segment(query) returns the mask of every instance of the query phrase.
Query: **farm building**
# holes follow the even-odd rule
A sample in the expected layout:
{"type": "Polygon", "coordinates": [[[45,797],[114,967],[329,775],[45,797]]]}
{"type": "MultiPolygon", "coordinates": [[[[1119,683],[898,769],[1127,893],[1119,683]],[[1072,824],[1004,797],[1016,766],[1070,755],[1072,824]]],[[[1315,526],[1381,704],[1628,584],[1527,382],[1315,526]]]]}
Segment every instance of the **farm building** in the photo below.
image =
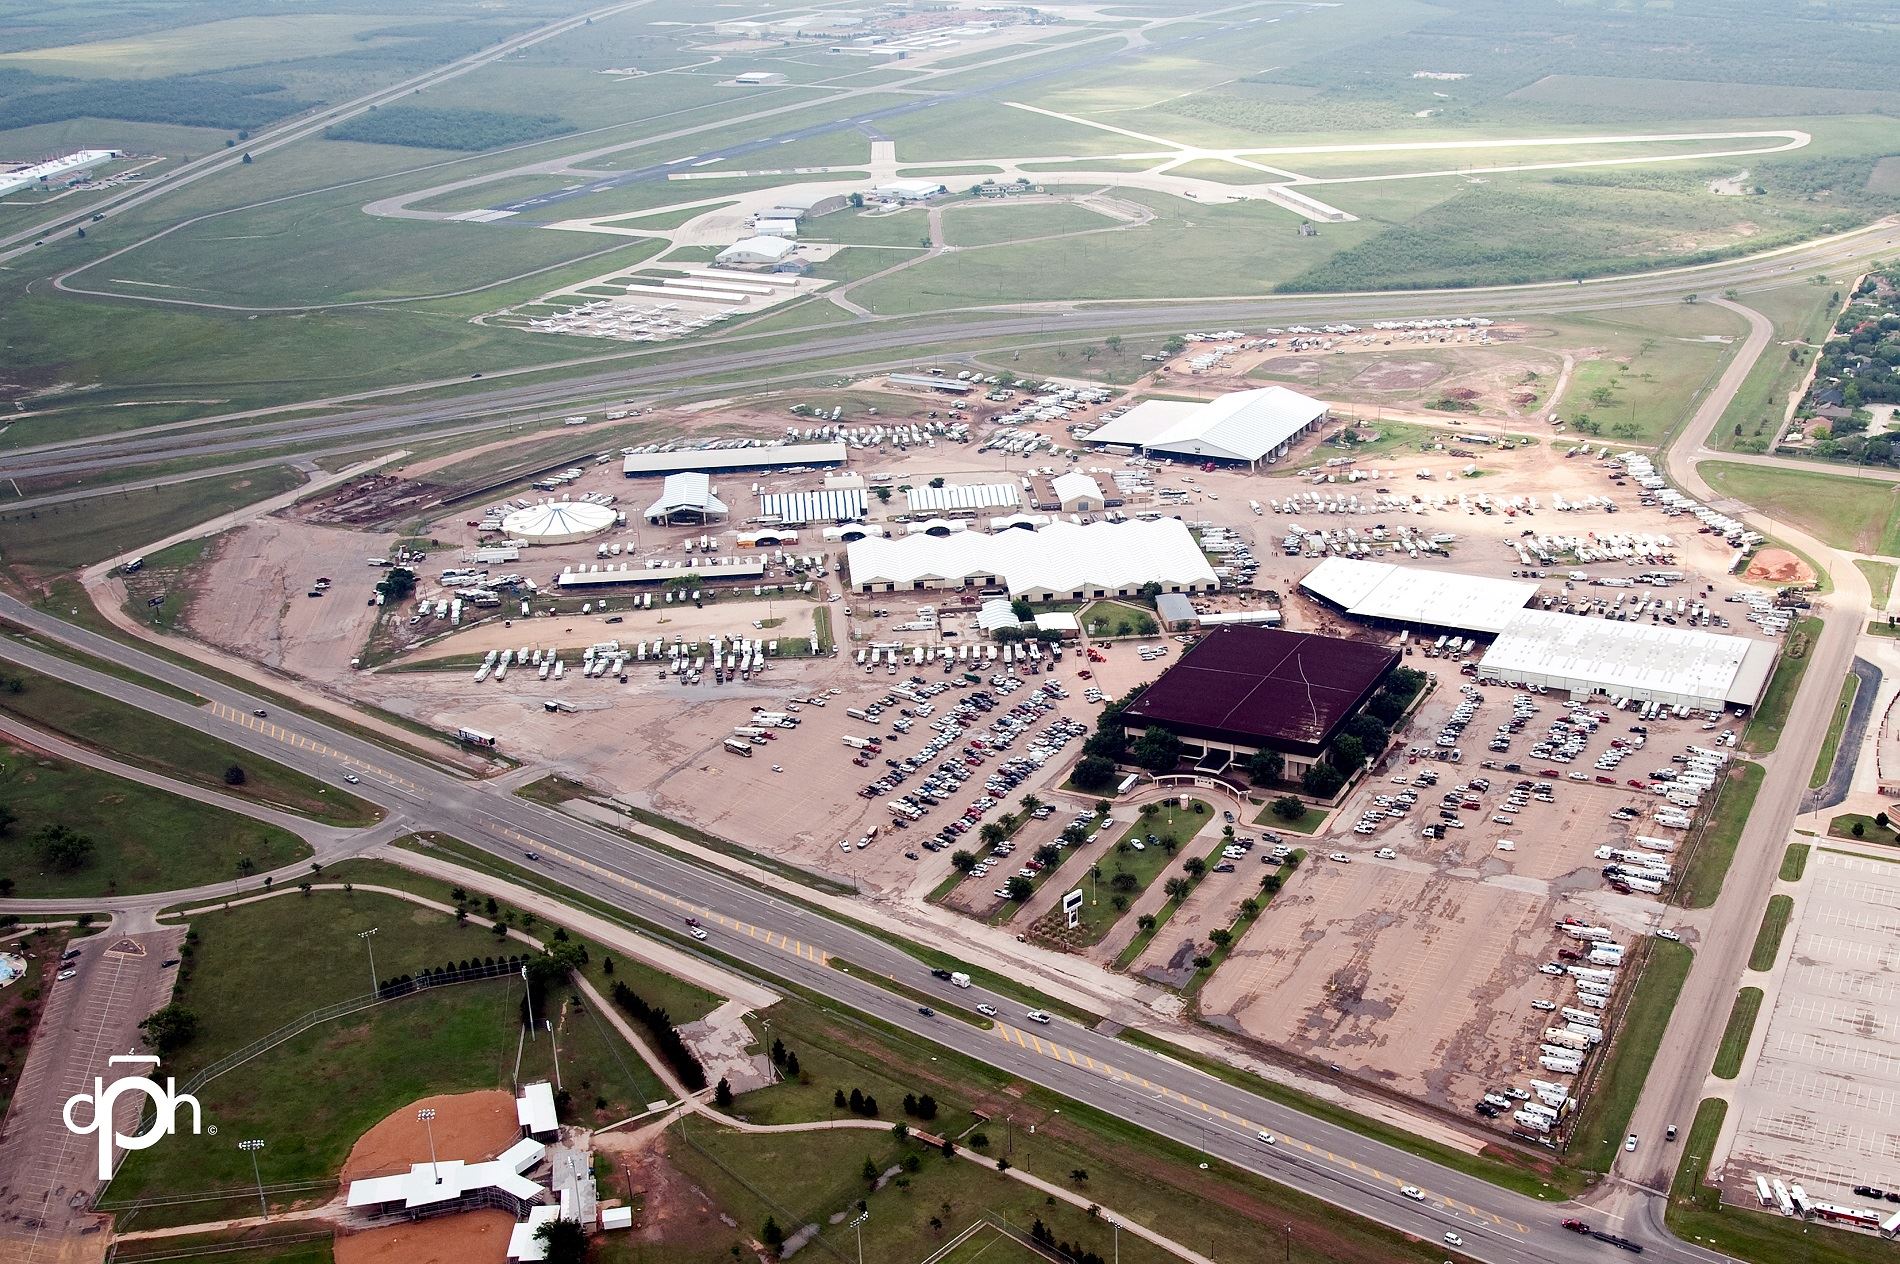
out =
{"type": "Polygon", "coordinates": [[[1662,625],[1592,619],[1556,612],[1522,611],[1501,631],[1480,662],[1481,677],[1566,690],[1582,696],[1593,693],[1718,711],[1727,706],[1752,707],[1758,702],[1775,664],[1776,644],[1765,640],[1662,625]]]}
{"type": "Polygon", "coordinates": [[[1214,627],[1131,703],[1120,717],[1134,738],[1151,726],[1163,727],[1181,739],[1197,770],[1217,776],[1263,750],[1277,751],[1285,758],[1286,777],[1296,779],[1317,760],[1338,732],[1368,701],[1400,660],[1392,647],[1245,624],[1214,627]]]}
{"type": "Polygon", "coordinates": [[[703,472],[693,471],[666,475],[659,498],[647,508],[644,515],[649,523],[670,525],[703,524],[727,515],[728,507],[714,495],[708,475],[703,472]]]}
{"type": "Polygon", "coordinates": [[[1511,580],[1330,556],[1316,565],[1299,583],[1302,590],[1326,606],[1377,626],[1418,631],[1497,634],[1535,598],[1539,586],[1535,581],[1511,580]]]}
{"type": "Polygon", "coordinates": [[[685,471],[721,472],[815,466],[843,466],[849,453],[845,444],[836,442],[802,444],[775,444],[630,453],[623,458],[623,474],[630,478],[685,471]]]}
{"type": "Polygon", "coordinates": [[[1278,385],[1225,395],[1202,403],[1148,399],[1136,405],[1125,414],[1094,430],[1087,438],[1090,444],[1139,449],[1147,453],[1253,466],[1283,456],[1293,440],[1317,426],[1327,415],[1327,405],[1278,385]]]}
{"type": "Polygon", "coordinates": [[[777,264],[787,259],[796,248],[795,243],[781,236],[753,236],[739,241],[721,251],[713,261],[720,265],[768,265],[777,264]]]}
{"type": "Polygon", "coordinates": [[[898,540],[866,539],[848,545],[848,562],[853,589],[864,594],[976,587],[1005,589],[1011,596],[1039,600],[1070,600],[1135,595],[1146,583],[1158,583],[1164,592],[1213,592],[1219,582],[1189,531],[1176,519],[1080,525],[1060,521],[1038,532],[1010,530],[995,535],[969,531],[942,536],[917,535],[898,540]]]}

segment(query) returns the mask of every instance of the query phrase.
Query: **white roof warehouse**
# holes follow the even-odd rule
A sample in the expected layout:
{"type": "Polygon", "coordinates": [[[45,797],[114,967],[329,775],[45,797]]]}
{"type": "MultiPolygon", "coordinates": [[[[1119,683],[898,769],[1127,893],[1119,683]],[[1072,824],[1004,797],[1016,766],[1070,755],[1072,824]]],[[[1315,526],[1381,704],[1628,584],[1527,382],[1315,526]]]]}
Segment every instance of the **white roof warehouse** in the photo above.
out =
{"type": "Polygon", "coordinates": [[[1498,579],[1484,576],[1335,557],[1322,560],[1300,582],[1300,587],[1311,596],[1354,617],[1377,623],[1419,629],[1497,634],[1536,597],[1539,585],[1534,581],[1498,579]]]}
{"type": "Polygon", "coordinates": [[[1283,387],[1272,386],[1229,394],[1203,403],[1160,400],[1145,400],[1120,417],[1096,429],[1088,438],[1088,443],[1133,447],[1152,453],[1253,464],[1283,456],[1292,441],[1322,421],[1328,413],[1326,404],[1283,387]]]}
{"type": "Polygon", "coordinates": [[[865,593],[994,586],[1031,600],[1066,600],[1134,594],[1148,582],[1157,582],[1164,592],[1210,592],[1218,589],[1218,579],[1187,528],[1176,519],[1078,524],[1058,522],[1038,532],[1008,530],[996,535],[968,531],[941,537],[920,534],[896,540],[869,538],[848,544],[848,562],[853,589],[865,593]]]}
{"type": "Polygon", "coordinates": [[[1610,696],[1717,710],[1729,705],[1752,706],[1759,700],[1776,660],[1776,644],[1766,640],[1666,626],[1592,619],[1560,612],[1521,611],[1500,633],[1481,661],[1481,674],[1515,684],[1535,684],[1579,693],[1602,692],[1610,696]]]}

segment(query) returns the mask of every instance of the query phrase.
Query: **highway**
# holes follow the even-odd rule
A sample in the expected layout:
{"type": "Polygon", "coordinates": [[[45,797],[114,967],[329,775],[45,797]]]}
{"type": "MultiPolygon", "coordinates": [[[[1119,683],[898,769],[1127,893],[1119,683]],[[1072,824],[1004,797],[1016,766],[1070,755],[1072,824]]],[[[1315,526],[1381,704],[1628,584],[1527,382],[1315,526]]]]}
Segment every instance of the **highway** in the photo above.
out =
{"type": "Polygon", "coordinates": [[[237,689],[0,597],[0,615],[51,639],[209,699],[207,707],[186,703],[13,641],[0,641],[0,657],[109,694],[144,710],[244,746],[335,785],[349,772],[361,778],[350,789],[419,829],[439,830],[518,864],[533,850],[549,877],[661,926],[695,915],[712,931],[711,946],[761,973],[805,986],[845,1006],[982,1061],[1387,1226],[1433,1241],[1449,1230],[1463,1236],[1466,1256],[1499,1263],[1600,1260],[1609,1247],[1561,1229],[1565,1214],[1580,1215],[1645,1244],[1656,1259],[1687,1262],[1724,1258],[1638,1223],[1606,1224],[1600,1212],[1544,1204],[1305,1115],[1188,1067],[1057,1017],[1046,1025],[1028,1022],[1022,1003],[978,989],[961,990],[936,982],[913,957],[832,918],[478,782],[468,781],[298,714],[254,715],[268,704],[237,689]],[[838,959],[936,996],[937,1016],[925,1017],[911,1002],[831,964],[838,959]],[[995,1006],[1001,1017],[991,1031],[948,1016],[981,1002],[995,1006]],[[1398,1194],[1407,1183],[1427,1193],[1422,1203],[1398,1194]],[[1276,1136],[1275,1145],[1258,1140],[1262,1128],[1276,1136]]]}
{"type": "Polygon", "coordinates": [[[399,395],[469,387],[468,377],[429,380],[342,401],[317,401],[318,415],[281,416],[289,406],[124,431],[105,438],[54,441],[0,453],[0,478],[72,477],[166,462],[253,453],[262,445],[287,445],[306,453],[386,442],[395,434],[451,424],[468,431],[556,419],[575,405],[633,393],[649,395],[739,372],[795,371],[800,364],[823,360],[827,379],[846,372],[838,362],[852,356],[870,364],[913,359],[923,347],[998,339],[1084,337],[1114,331],[1179,331],[1228,325],[1310,323],[1447,315],[1538,316],[1677,302],[1686,294],[1778,288],[1796,277],[1861,263],[1894,248],[1897,222],[1885,221],[1852,232],[1722,263],[1584,282],[1435,290],[1273,296],[1258,298],[960,309],[922,318],[872,317],[816,329],[805,336],[734,333],[683,346],[577,361],[579,367],[624,363],[551,383],[507,386],[510,376],[545,376],[546,366],[488,373],[479,395],[402,403],[399,395]],[[468,421],[475,408],[486,414],[479,424],[468,421]]]}

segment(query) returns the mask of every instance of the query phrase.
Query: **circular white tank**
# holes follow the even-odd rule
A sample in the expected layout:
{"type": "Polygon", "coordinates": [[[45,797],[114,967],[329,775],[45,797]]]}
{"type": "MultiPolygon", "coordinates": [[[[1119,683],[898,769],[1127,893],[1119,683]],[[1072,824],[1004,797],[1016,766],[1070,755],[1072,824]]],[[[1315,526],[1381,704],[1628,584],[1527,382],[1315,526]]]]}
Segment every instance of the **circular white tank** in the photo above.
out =
{"type": "Polygon", "coordinates": [[[584,502],[545,502],[509,513],[503,519],[501,529],[506,536],[533,545],[551,545],[586,539],[614,527],[616,512],[610,507],[584,502]]]}

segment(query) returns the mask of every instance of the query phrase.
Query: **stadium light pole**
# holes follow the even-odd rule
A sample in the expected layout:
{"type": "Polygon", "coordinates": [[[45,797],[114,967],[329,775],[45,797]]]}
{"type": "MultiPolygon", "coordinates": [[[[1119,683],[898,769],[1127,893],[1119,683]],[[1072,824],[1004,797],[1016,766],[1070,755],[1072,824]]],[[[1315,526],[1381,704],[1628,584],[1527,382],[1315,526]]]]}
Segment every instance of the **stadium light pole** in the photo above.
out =
{"type": "Polygon", "coordinates": [[[374,964],[373,945],[373,937],[379,928],[373,927],[358,933],[358,937],[365,943],[368,952],[372,983],[372,998],[376,997],[380,990],[378,978],[374,964]]]}
{"type": "Polygon", "coordinates": [[[417,1113],[418,1120],[424,1123],[428,1133],[431,1156],[432,1176],[435,1184],[441,1184],[438,1164],[433,1139],[432,1122],[438,1112],[433,1108],[420,1108],[417,1113]]]}
{"type": "Polygon", "coordinates": [[[237,1144],[240,1151],[247,1152],[252,1159],[255,1178],[258,1190],[261,1211],[264,1219],[268,1221],[268,1206],[261,1180],[261,1172],[258,1165],[257,1152],[263,1148],[266,1143],[261,1139],[242,1140],[237,1144]]]}
{"type": "Polygon", "coordinates": [[[861,1226],[869,1217],[869,1212],[866,1210],[853,1219],[851,1223],[856,1237],[858,1264],[863,1264],[861,1226]]]}
{"type": "Polygon", "coordinates": [[[524,1002],[526,1007],[527,1027],[530,1039],[535,1039],[532,1006],[532,995],[527,966],[524,964],[521,969],[521,975],[524,985],[524,1002]]]}

